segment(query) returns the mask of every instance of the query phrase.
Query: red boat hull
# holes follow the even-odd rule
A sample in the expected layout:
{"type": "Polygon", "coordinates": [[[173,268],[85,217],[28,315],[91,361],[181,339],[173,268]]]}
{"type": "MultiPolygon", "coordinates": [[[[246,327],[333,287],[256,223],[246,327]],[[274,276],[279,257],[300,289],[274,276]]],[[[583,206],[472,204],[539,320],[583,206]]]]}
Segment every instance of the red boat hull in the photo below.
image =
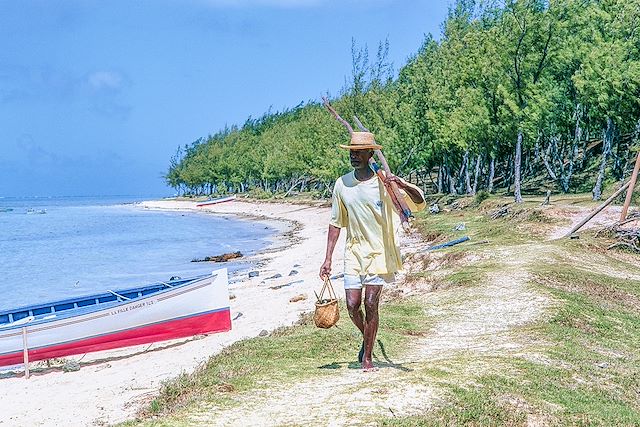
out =
{"type": "MultiPolygon", "coordinates": [[[[35,361],[106,350],[180,338],[201,334],[231,331],[231,320],[229,307],[220,310],[157,323],[65,343],[28,350],[29,361],[35,361]]],[[[15,365],[23,362],[23,351],[0,355],[0,366],[15,365]]]]}

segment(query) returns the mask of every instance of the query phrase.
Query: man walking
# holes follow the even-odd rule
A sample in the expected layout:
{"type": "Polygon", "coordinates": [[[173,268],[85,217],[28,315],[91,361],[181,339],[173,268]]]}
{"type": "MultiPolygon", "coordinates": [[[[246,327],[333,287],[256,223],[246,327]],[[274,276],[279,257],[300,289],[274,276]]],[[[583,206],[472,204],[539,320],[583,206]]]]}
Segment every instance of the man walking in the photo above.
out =
{"type": "MultiPolygon", "coordinates": [[[[401,226],[399,216],[393,209],[392,202],[382,182],[378,179],[369,165],[369,160],[373,155],[373,150],[383,148],[375,143],[373,134],[366,132],[353,132],[350,145],[340,145],[340,147],[349,150],[350,162],[354,170],[337,179],[334,187],[332,201],[332,214],[329,227],[326,255],[325,260],[320,269],[320,276],[323,280],[330,275],[334,249],[342,228],[347,228],[344,262],[344,283],[348,312],[353,322],[363,334],[363,340],[358,359],[365,371],[374,370],[372,354],[379,323],[378,307],[382,286],[395,282],[395,274],[402,266],[396,230],[401,226]],[[364,317],[361,309],[363,286],[365,312],[364,317]]],[[[426,204],[421,189],[393,175],[385,178],[387,182],[392,181],[397,184],[412,212],[424,209],[426,204]]]]}

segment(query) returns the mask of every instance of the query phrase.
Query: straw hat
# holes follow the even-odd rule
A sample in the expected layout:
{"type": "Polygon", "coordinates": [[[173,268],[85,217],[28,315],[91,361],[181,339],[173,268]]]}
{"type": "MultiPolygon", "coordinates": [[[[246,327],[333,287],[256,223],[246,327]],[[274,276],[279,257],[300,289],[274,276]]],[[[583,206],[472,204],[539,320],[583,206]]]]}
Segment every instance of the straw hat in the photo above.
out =
{"type": "Polygon", "coordinates": [[[367,149],[382,149],[382,146],[378,145],[375,141],[373,133],[367,132],[352,132],[351,138],[350,145],[340,145],[341,148],[346,149],[352,150],[367,149]]]}

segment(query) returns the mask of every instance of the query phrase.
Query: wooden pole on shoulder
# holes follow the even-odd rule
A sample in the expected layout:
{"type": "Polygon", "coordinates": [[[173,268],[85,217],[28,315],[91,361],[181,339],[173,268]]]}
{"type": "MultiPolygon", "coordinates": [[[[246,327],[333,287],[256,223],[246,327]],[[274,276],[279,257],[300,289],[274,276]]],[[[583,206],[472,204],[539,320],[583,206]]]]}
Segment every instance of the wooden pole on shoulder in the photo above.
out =
{"type": "MultiPolygon", "coordinates": [[[[396,183],[391,182],[388,189],[389,194],[397,207],[397,211],[401,218],[401,222],[404,230],[409,231],[410,227],[408,219],[413,216],[412,213],[400,191],[396,183]]],[[[382,168],[386,174],[386,176],[391,176],[392,174],[385,157],[380,149],[375,149],[374,153],[382,165],[382,168]]],[[[370,132],[361,122],[357,116],[354,116],[354,120],[361,131],[370,132]]],[[[384,182],[384,177],[380,175],[380,179],[384,182]]]]}
{"type": "Polygon", "coordinates": [[[631,201],[633,192],[637,181],[638,174],[640,170],[640,150],[638,153],[636,160],[635,166],[630,180],[630,184],[628,189],[623,207],[620,218],[620,221],[624,221],[626,219],[631,201]]]}
{"type": "MultiPolygon", "coordinates": [[[[387,188],[387,186],[382,175],[379,171],[375,171],[376,175],[378,175],[391,197],[395,209],[400,216],[403,229],[406,231],[410,230],[409,218],[412,216],[411,211],[400,193],[396,184],[392,181],[387,188]]],[[[330,112],[348,131],[350,135],[353,135],[354,131],[351,125],[337,113],[337,112],[331,105],[329,101],[326,97],[322,97],[323,103],[324,105],[330,112]]],[[[374,150],[374,154],[378,156],[383,166],[386,170],[387,176],[391,176],[391,172],[388,168],[386,160],[380,150],[374,150]]],[[[356,117],[354,117],[360,129],[369,132],[356,117]]]]}

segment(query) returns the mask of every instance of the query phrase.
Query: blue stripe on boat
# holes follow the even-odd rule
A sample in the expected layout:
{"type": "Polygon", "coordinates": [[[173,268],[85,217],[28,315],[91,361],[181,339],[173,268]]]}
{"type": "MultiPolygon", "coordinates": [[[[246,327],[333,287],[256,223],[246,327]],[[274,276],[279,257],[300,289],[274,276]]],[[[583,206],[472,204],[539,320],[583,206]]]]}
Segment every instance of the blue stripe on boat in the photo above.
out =
{"type": "Polygon", "coordinates": [[[4,331],[12,328],[8,324],[33,315],[35,318],[29,325],[42,322],[42,317],[52,314],[57,314],[55,320],[68,317],[67,313],[73,316],[121,304],[127,303],[138,298],[152,294],[158,294],[163,293],[175,287],[190,283],[208,276],[209,275],[203,275],[186,279],[181,279],[167,282],[170,286],[163,285],[162,283],[155,283],[145,286],[126,289],[116,290],[112,293],[108,292],[92,295],[79,296],[74,298],[40,304],[20,307],[8,310],[0,311],[0,327],[4,325],[0,330],[4,331]],[[118,297],[114,293],[121,295],[129,299],[125,300],[118,297]],[[69,313],[70,309],[74,312],[69,313]]]}

